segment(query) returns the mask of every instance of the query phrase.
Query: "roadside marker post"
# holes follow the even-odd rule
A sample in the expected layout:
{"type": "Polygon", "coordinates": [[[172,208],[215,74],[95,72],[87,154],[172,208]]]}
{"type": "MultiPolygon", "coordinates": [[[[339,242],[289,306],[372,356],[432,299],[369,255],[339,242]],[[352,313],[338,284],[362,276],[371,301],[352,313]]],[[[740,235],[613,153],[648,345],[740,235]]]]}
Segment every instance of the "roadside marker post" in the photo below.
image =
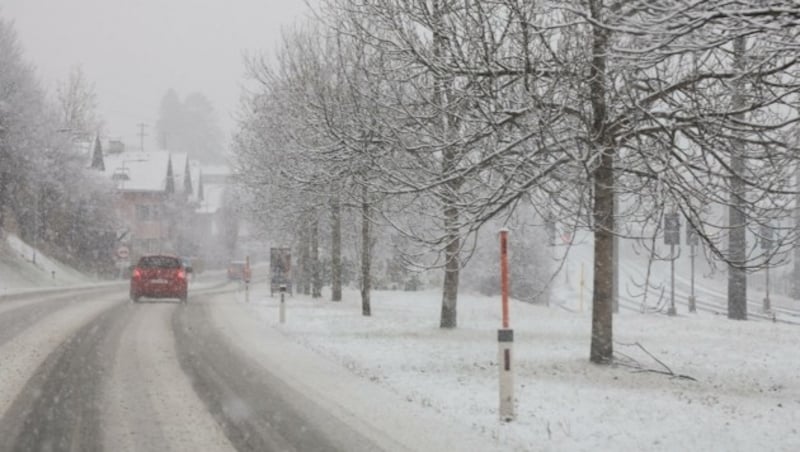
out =
{"type": "Polygon", "coordinates": [[[509,422],[515,419],[514,406],[514,384],[512,360],[513,340],[513,330],[509,325],[509,308],[508,304],[509,290],[508,260],[507,249],[508,229],[503,228],[500,232],[500,252],[502,311],[502,328],[498,330],[498,341],[499,351],[498,355],[499,381],[499,412],[501,421],[509,422]]]}
{"type": "Polygon", "coordinates": [[[690,270],[691,274],[690,289],[690,295],[688,299],[688,309],[690,313],[696,313],[695,276],[695,260],[697,253],[697,247],[699,244],[699,234],[693,225],[687,220],[686,225],[686,243],[690,248],[690,270]]]}
{"type": "Polygon", "coordinates": [[[584,262],[581,262],[580,272],[579,289],[579,298],[580,302],[579,307],[580,312],[582,313],[584,309],[584,289],[585,285],[584,276],[584,262]]]}
{"type": "Polygon", "coordinates": [[[285,297],[286,289],[286,285],[280,285],[280,300],[279,311],[280,323],[284,325],[286,318],[285,297]]]}
{"type": "Polygon", "coordinates": [[[249,298],[250,266],[250,259],[248,254],[245,260],[245,267],[243,273],[243,278],[245,285],[245,302],[249,304],[249,298]]]}

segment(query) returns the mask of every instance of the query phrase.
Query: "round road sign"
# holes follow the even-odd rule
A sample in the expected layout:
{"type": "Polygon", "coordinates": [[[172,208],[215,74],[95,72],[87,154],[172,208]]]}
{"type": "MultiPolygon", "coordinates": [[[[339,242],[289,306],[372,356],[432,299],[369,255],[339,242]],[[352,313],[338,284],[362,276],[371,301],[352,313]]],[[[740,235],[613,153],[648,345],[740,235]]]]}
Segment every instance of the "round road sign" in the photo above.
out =
{"type": "Polygon", "coordinates": [[[120,246],[117,250],[117,256],[121,259],[127,259],[129,256],[129,251],[128,247],[124,246],[120,246]]]}

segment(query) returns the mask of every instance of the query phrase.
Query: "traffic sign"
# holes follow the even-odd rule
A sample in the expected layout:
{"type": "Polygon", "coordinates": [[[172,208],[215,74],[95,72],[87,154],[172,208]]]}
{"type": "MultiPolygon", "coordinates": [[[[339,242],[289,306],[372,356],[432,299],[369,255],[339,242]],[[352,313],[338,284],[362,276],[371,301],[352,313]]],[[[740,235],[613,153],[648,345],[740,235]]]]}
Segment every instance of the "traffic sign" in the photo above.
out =
{"type": "Polygon", "coordinates": [[[664,243],[667,245],[680,245],[680,219],[678,213],[667,213],[664,217],[664,243]]]}
{"type": "Polygon", "coordinates": [[[123,260],[128,258],[129,256],[129,249],[128,247],[123,245],[123,246],[118,247],[117,251],[116,253],[118,258],[123,259],[123,260]]]}
{"type": "Polygon", "coordinates": [[[774,247],[774,229],[769,224],[761,225],[761,250],[771,251],[774,247]]]}
{"type": "Polygon", "coordinates": [[[686,228],[686,244],[690,246],[699,246],[699,236],[698,232],[694,226],[687,221],[686,228]]]}

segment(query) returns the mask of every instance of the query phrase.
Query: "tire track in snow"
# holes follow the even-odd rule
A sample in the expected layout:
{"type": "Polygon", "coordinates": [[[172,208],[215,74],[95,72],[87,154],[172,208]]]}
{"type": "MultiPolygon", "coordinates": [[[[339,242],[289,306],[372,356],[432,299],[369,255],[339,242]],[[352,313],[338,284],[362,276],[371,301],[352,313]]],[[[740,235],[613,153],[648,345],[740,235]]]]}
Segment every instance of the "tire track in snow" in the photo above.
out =
{"type": "Polygon", "coordinates": [[[118,344],[111,372],[104,387],[105,401],[103,405],[104,433],[103,449],[116,452],[141,450],[176,451],[233,451],[233,447],[193,389],[191,380],[183,371],[178,362],[175,335],[172,329],[171,319],[176,312],[193,309],[191,295],[188,306],[165,302],[142,302],[129,305],[131,314],[118,344]]]}
{"type": "Polygon", "coordinates": [[[104,324],[116,307],[122,306],[122,302],[112,303],[107,300],[97,299],[72,304],[35,323],[0,348],[0,357],[5,365],[0,370],[3,418],[0,422],[0,436],[12,450],[92,450],[95,443],[91,433],[96,427],[96,405],[91,392],[103,372],[94,366],[100,361],[90,356],[76,356],[94,348],[96,343],[105,335],[104,324]],[[70,444],[78,436],[86,437],[86,441],[70,444]],[[74,374],[80,375],[70,382],[69,377],[74,374]]]}
{"type": "Polygon", "coordinates": [[[172,323],[176,335],[181,366],[192,378],[195,389],[237,450],[257,451],[378,451],[382,449],[359,434],[338,419],[335,414],[329,414],[304,395],[294,390],[284,382],[244,356],[217,329],[208,316],[209,298],[174,312],[172,323]]]}

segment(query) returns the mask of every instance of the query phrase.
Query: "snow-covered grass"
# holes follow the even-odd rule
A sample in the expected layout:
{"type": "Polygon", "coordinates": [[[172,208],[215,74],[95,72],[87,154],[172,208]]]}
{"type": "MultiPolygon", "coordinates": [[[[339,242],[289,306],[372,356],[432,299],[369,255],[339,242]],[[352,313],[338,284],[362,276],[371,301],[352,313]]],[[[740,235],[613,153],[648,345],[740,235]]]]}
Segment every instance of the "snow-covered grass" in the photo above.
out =
{"type": "MultiPolygon", "coordinates": [[[[514,366],[518,419],[507,424],[498,421],[498,381],[496,329],[500,326],[500,302],[498,298],[462,294],[459,298],[459,328],[441,331],[438,327],[440,292],[374,292],[371,317],[362,317],[358,292],[348,291],[340,304],[299,295],[287,298],[287,324],[278,324],[278,300],[256,285],[251,296],[253,309],[269,324],[297,342],[341,364],[359,378],[377,383],[395,392],[418,410],[431,410],[497,440],[509,450],[800,450],[800,365],[797,342],[800,332],[796,326],[762,322],[740,322],[709,314],[673,317],[627,312],[615,316],[615,351],[621,363],[640,367],[592,365],[589,360],[591,312],[571,312],[554,305],[548,307],[512,302],[511,323],[515,331],[514,366]],[[650,372],[645,369],[690,377],[686,378],[650,372]]],[[[560,297],[576,296],[565,290],[560,297]]]]}

